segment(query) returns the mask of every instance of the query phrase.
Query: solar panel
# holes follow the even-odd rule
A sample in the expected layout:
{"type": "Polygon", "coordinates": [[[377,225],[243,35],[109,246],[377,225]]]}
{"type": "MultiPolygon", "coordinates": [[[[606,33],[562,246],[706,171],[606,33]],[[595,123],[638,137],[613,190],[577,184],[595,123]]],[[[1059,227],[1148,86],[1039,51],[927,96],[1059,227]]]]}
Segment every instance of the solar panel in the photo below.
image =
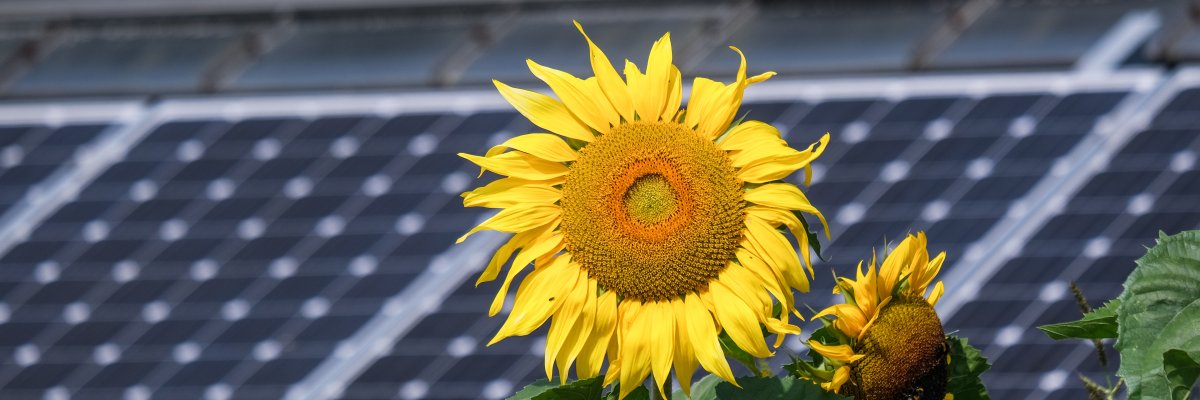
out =
{"type": "MultiPolygon", "coordinates": [[[[0,374],[6,393],[16,396],[39,395],[48,390],[113,398],[135,391],[168,396],[200,397],[227,392],[236,396],[278,397],[316,366],[429,263],[429,257],[443,251],[480,213],[473,210],[442,210],[462,187],[455,172],[466,167],[445,157],[455,151],[475,149],[487,140],[462,142],[461,149],[439,139],[462,124],[476,135],[488,135],[479,129],[501,130],[513,120],[513,113],[460,117],[442,114],[391,117],[340,116],[307,120],[295,118],[253,118],[228,122],[217,120],[170,121],[157,127],[44,222],[0,261],[7,272],[23,266],[29,275],[7,274],[4,301],[9,310],[5,352],[23,356],[10,358],[0,374]],[[448,191],[408,185],[409,179],[446,182],[448,191]],[[432,218],[446,223],[423,224],[432,218]]],[[[51,133],[42,141],[60,146],[84,141],[51,133]]]]}
{"type": "MultiPolygon", "coordinates": [[[[1161,230],[1170,234],[1200,228],[1200,213],[1182,204],[1195,204],[1194,193],[1200,192],[1200,181],[1196,180],[1195,158],[1200,149],[1200,131],[1177,124],[1178,129],[1161,129],[1200,110],[1200,104],[1192,101],[1196,88],[1182,91],[1152,119],[1151,128],[1135,133],[1105,166],[1072,195],[1064,208],[1042,225],[1031,240],[990,279],[975,300],[966,304],[947,324],[948,328],[961,330],[995,362],[993,370],[983,376],[990,388],[1009,388],[1050,398],[1077,398],[1087,395],[1080,381],[1073,377],[1078,371],[1101,383],[1116,372],[1117,354],[1109,350],[1107,366],[1101,365],[1093,345],[1085,341],[1053,342],[1032,328],[1038,325],[1077,319],[1080,311],[1067,290],[1067,282],[1075,280],[1094,306],[1121,293],[1123,280],[1133,270],[1135,259],[1143,255],[1161,230]],[[982,319],[985,325],[971,319],[982,319]]],[[[1076,112],[1081,105],[1071,105],[1076,112]]]]}
{"type": "MultiPolygon", "coordinates": [[[[817,268],[844,273],[886,238],[897,238],[911,230],[928,229],[933,248],[960,255],[998,221],[1010,204],[1024,195],[1041,176],[1046,175],[1054,161],[1079,141],[1076,134],[1055,128],[1035,129],[1042,123],[1053,124],[1068,118],[1078,126],[1087,126],[1110,111],[1125,96],[1125,92],[1103,92],[1062,96],[1035,93],[994,95],[980,99],[964,97],[918,97],[899,99],[862,98],[826,101],[811,105],[803,102],[746,103],[748,115],[783,127],[793,146],[809,144],[821,130],[831,130],[835,139],[813,168],[820,172],[809,192],[811,200],[830,217],[835,241],[825,246],[829,261],[817,268]],[[1001,169],[1007,159],[1034,167],[1001,169]],[[1058,144],[1049,150],[1033,145],[1042,141],[1058,144]]],[[[403,398],[501,398],[543,375],[541,355],[545,332],[540,330],[527,337],[509,338],[494,346],[483,348],[504,317],[487,318],[485,312],[496,285],[486,284],[475,289],[469,280],[454,292],[440,308],[392,346],[390,350],[343,392],[344,399],[396,396],[403,398]],[[417,373],[405,373],[401,379],[387,374],[404,364],[429,365],[417,373]]],[[[831,282],[820,274],[814,285],[813,294],[829,293],[831,282]]],[[[1004,326],[1005,315],[976,314],[991,325],[1004,326]]],[[[826,306],[822,294],[807,299],[814,308],[826,306]]],[[[791,341],[785,351],[798,352],[799,341],[791,341]]]]}
{"type": "MultiPolygon", "coordinates": [[[[319,113],[277,105],[287,98],[258,100],[275,111],[225,113],[252,102],[189,110],[189,101],[175,101],[154,110],[155,122],[142,134],[102,139],[110,141],[131,138],[124,155],[102,166],[70,197],[41,218],[0,257],[0,390],[4,397],[89,398],[278,398],[303,392],[323,368],[356,356],[363,365],[319,397],[368,398],[502,398],[541,376],[545,330],[484,347],[504,319],[485,316],[497,284],[474,287],[472,260],[440,267],[438,260],[457,253],[452,243],[485,214],[462,206],[457,193],[491,179],[455,155],[459,152],[481,153],[508,137],[535,129],[515,113],[487,100],[465,108],[408,103],[398,112],[367,95],[339,98],[319,113]],[[399,295],[424,291],[422,280],[441,270],[457,270],[455,280],[442,282],[445,299],[427,304],[397,302],[399,295]],[[369,342],[355,342],[389,318],[412,318],[411,323],[369,342]]],[[[961,88],[923,89],[884,96],[859,90],[824,98],[790,90],[784,82],[774,95],[747,99],[747,116],[780,126],[793,146],[802,147],[830,131],[832,143],[814,168],[809,197],[829,218],[834,236],[806,302],[816,309],[831,301],[829,270],[845,274],[872,250],[913,230],[928,230],[932,248],[962,259],[1067,157],[1101,134],[1096,129],[1134,89],[1125,84],[1044,91],[1041,85],[976,93],[961,88]]],[[[1028,332],[1030,326],[1073,316],[1060,282],[1070,273],[1097,299],[1115,295],[1132,254],[1158,229],[1182,229],[1200,224],[1190,206],[1200,195],[1200,178],[1194,170],[1197,134],[1185,125],[1195,112],[1194,91],[1184,91],[1054,216],[979,291],[979,295],[946,318],[946,324],[984,347],[997,366],[987,381],[997,399],[1051,393],[1039,381],[1060,379],[1065,390],[1077,387],[1054,371],[1100,371],[1088,362],[1089,346],[1050,342],[1028,332]],[[1039,351],[1034,373],[1022,373],[1020,353],[1039,351]]],[[[55,128],[33,124],[9,143],[40,155],[21,158],[21,165],[72,155],[109,125],[68,124],[55,128]]],[[[800,352],[800,341],[792,339],[781,354],[800,352]]],[[[25,192],[33,183],[12,184],[25,192]]]]}

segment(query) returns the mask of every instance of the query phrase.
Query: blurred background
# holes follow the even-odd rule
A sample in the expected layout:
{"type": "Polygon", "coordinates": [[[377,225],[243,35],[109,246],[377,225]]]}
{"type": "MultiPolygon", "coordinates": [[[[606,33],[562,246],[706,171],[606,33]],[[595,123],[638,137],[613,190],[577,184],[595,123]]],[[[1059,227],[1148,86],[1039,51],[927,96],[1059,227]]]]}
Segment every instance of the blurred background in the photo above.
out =
{"type": "MultiPolygon", "coordinates": [[[[542,376],[543,331],[484,347],[505,316],[485,317],[497,283],[473,287],[478,270],[505,236],[484,234],[452,247],[453,240],[488,214],[461,206],[457,193],[485,183],[455,152],[481,153],[506,138],[535,130],[495,94],[489,79],[538,89],[524,59],[588,76],[586,44],[569,21],[578,19],[614,62],[627,58],[643,65],[652,41],[668,30],[683,74],[732,80],[738,60],[727,44],[745,50],[752,74],[774,69],[781,75],[748,91],[744,113],[779,126],[794,147],[806,146],[828,131],[834,140],[816,165],[809,197],[829,218],[832,230],[812,294],[798,298],[816,310],[830,302],[831,271],[844,275],[874,248],[914,230],[928,231],[932,249],[950,252],[943,275],[949,290],[938,309],[948,329],[969,338],[995,365],[984,379],[996,399],[1085,399],[1078,373],[1103,382],[1116,371],[1116,353],[1109,349],[1105,366],[1089,341],[1052,342],[1032,327],[1080,316],[1067,284],[1075,280],[1095,306],[1117,295],[1134,261],[1159,233],[1200,228],[1200,67],[1200,1],[1188,0],[699,1],[483,0],[5,0],[0,3],[0,399],[499,399],[542,376]]],[[[806,350],[795,337],[779,349],[780,361],[806,350]]]]}

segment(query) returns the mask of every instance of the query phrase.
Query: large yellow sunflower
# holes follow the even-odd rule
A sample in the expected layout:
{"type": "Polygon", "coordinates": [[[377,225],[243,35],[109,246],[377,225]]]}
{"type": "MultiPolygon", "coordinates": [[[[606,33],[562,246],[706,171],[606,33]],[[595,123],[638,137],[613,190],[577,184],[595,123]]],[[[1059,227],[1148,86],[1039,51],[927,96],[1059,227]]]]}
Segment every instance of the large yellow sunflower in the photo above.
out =
{"type": "Polygon", "coordinates": [[[846,302],[828,307],[813,317],[831,320],[836,332],[823,340],[809,339],[809,347],[824,358],[822,366],[805,365],[802,375],[815,381],[828,391],[851,395],[860,400],[869,399],[919,398],[942,400],[945,390],[948,358],[943,329],[934,308],[944,291],[943,283],[938,281],[926,298],[926,293],[944,262],[945,251],[931,259],[926,248],[927,239],[923,231],[913,235],[909,235],[887,255],[877,271],[874,256],[865,275],[859,263],[856,279],[840,278],[833,292],[842,294],[846,302]]]}
{"type": "Polygon", "coordinates": [[[698,365],[730,382],[735,381],[717,336],[724,331],[739,348],[756,357],[771,356],[761,327],[777,335],[776,348],[787,334],[799,334],[799,328],[789,323],[789,315],[796,314],[791,290],[808,291],[811,269],[807,231],[798,212],[823,217],[796,186],[780,181],[818,157],[828,141],[828,134],[802,152],[789,147],[775,127],[756,121],[733,124],[746,86],[771,78],[772,72],[747,78],[744,55],[734,83],[725,84],[704,78],[694,79],[689,106],[681,111],[681,73],[673,64],[669,33],[654,43],[644,72],[627,60],[622,77],[576,22],[587,41],[595,77],[584,79],[528,61],[531,72],[550,87],[559,99],[495,82],[500,94],[535,125],[549,132],[520,135],[492,148],[483,156],[459,154],[484,169],[505,177],[463,195],[465,205],[502,209],[458,240],[484,229],[515,234],[496,253],[476,284],[496,279],[506,261],[515,256],[488,313],[498,314],[515,277],[534,265],[519,286],[510,314],[491,343],[516,335],[527,335],[551,319],[544,359],[548,378],[555,366],[564,381],[573,362],[579,379],[598,376],[607,354],[606,385],[619,381],[621,398],[643,383],[650,373],[661,388],[673,369],[685,392],[698,365]],[[800,256],[780,229],[789,229],[801,249],[800,256]]]}

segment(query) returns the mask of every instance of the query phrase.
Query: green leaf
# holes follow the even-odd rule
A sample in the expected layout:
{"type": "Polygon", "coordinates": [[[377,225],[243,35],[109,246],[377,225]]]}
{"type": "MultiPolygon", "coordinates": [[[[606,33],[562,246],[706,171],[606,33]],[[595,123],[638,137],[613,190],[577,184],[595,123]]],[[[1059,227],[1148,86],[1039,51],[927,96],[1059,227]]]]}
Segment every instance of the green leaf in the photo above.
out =
{"type": "Polygon", "coordinates": [[[847,398],[838,395],[826,392],[818,386],[809,381],[798,379],[791,376],[781,377],[743,377],[737,379],[741,389],[727,382],[721,382],[715,387],[716,399],[761,399],[765,400],[778,399],[821,399],[834,400],[847,398]]]}
{"type": "Polygon", "coordinates": [[[650,400],[650,395],[649,390],[644,386],[639,386],[639,387],[630,392],[625,398],[624,400],[650,400]]]}
{"type": "MultiPolygon", "coordinates": [[[[724,381],[718,377],[710,374],[705,376],[699,381],[691,386],[691,396],[690,400],[716,400],[716,395],[715,388],[720,383],[724,381]]],[[[688,396],[684,394],[682,390],[676,390],[672,395],[672,400],[688,400],[688,396]]]]}
{"type": "Polygon", "coordinates": [[[1171,236],[1161,235],[1156,245],[1137,261],[1138,265],[1126,281],[1117,311],[1118,339],[1115,346],[1121,354],[1121,363],[1118,374],[1127,384],[1130,398],[1168,399],[1171,395],[1171,386],[1164,372],[1163,354],[1172,348],[1191,353],[1200,352],[1200,312],[1200,231],[1189,231],[1171,236]]]}
{"type": "Polygon", "coordinates": [[[532,399],[536,396],[556,387],[559,386],[545,379],[540,379],[528,385],[516,393],[507,399],[510,400],[523,400],[532,399]]]}
{"type": "Polygon", "coordinates": [[[544,379],[539,380],[527,386],[508,399],[511,400],[591,400],[600,399],[603,393],[603,384],[602,377],[573,381],[561,385],[557,385],[544,379]]]}
{"type": "Polygon", "coordinates": [[[948,367],[947,393],[953,394],[955,400],[986,400],[990,399],[989,395],[980,378],[981,374],[990,368],[990,366],[979,350],[968,344],[967,339],[954,336],[947,337],[947,343],[950,347],[950,363],[948,367]]]}
{"type": "Polygon", "coordinates": [[[1086,314],[1078,321],[1045,325],[1037,327],[1053,340],[1071,339],[1109,339],[1117,337],[1117,311],[1120,304],[1120,299],[1108,302],[1104,306],[1086,314]]]}
{"type": "Polygon", "coordinates": [[[802,212],[798,211],[793,211],[793,214],[798,218],[802,225],[808,240],[810,246],[814,251],[818,258],[824,261],[829,261],[822,255],[822,251],[818,233],[810,229],[810,226],[802,212]]]}
{"type": "Polygon", "coordinates": [[[1200,379],[1200,365],[1191,357],[1185,351],[1177,349],[1173,349],[1163,353],[1164,370],[1166,378],[1171,387],[1171,400],[1181,400],[1188,399],[1192,388],[1199,377],[1200,379]]]}
{"type": "Polygon", "coordinates": [[[745,366],[752,371],[758,371],[758,367],[753,356],[738,347],[728,335],[726,332],[721,332],[718,337],[723,350],[726,355],[733,358],[745,366]]]}

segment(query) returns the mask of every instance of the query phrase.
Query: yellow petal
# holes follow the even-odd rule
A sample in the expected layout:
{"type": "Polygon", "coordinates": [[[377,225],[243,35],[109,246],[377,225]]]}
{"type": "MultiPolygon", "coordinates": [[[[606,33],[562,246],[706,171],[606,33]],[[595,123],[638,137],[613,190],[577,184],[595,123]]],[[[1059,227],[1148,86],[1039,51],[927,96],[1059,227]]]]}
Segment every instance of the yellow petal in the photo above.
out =
{"type": "Polygon", "coordinates": [[[619,352],[620,398],[624,398],[630,392],[637,387],[641,386],[651,369],[651,349],[658,344],[653,342],[650,336],[653,326],[657,323],[645,305],[635,300],[627,299],[619,303],[620,313],[620,348],[619,352]]]}
{"type": "Polygon", "coordinates": [[[587,41],[589,46],[591,65],[600,88],[615,110],[627,121],[634,121],[634,108],[628,87],[619,75],[605,54],[587,35],[583,28],[577,21],[573,21],[577,28],[587,41]]]}
{"type": "Polygon", "coordinates": [[[856,354],[851,346],[847,345],[826,345],[814,340],[809,340],[808,344],[810,348],[822,355],[823,357],[845,363],[851,363],[865,356],[861,354],[856,354]]]}
{"type": "Polygon", "coordinates": [[[484,156],[489,157],[502,153],[506,149],[516,149],[547,161],[562,162],[574,162],[579,155],[564,142],[560,136],[544,133],[530,133],[511,138],[499,145],[492,147],[484,156]]]}
{"type": "Polygon", "coordinates": [[[776,72],[770,71],[755,76],[747,79],[747,84],[755,84],[760,83],[776,75],[776,72]]]}
{"type": "Polygon", "coordinates": [[[713,310],[719,322],[726,332],[738,347],[755,357],[764,358],[773,354],[767,347],[759,326],[759,322],[752,307],[744,302],[728,287],[719,280],[710,281],[709,288],[715,302],[718,306],[713,310]]]}
{"type": "Polygon", "coordinates": [[[629,60],[625,60],[624,71],[633,106],[636,114],[635,120],[640,120],[651,121],[654,116],[649,116],[642,111],[642,105],[644,94],[642,91],[646,81],[646,77],[640,71],[636,65],[629,60]]]}
{"type": "Polygon", "coordinates": [[[482,230],[492,230],[513,233],[529,230],[557,220],[561,215],[561,207],[550,205],[532,204],[534,205],[525,205],[503,209],[459,238],[455,243],[460,243],[473,234],[482,230]]]}
{"type": "Polygon", "coordinates": [[[510,259],[513,252],[522,247],[534,236],[531,231],[527,231],[516,234],[512,237],[503,245],[499,247],[475,283],[476,287],[485,282],[489,282],[498,277],[500,271],[504,264],[510,259]]]}
{"type": "Polygon", "coordinates": [[[589,298],[594,300],[594,292],[588,294],[589,284],[586,271],[577,268],[577,277],[572,279],[573,283],[562,293],[564,297],[559,308],[554,314],[547,336],[546,347],[544,354],[544,366],[548,381],[552,376],[552,368],[556,359],[560,362],[560,383],[565,383],[567,377],[565,373],[566,367],[574,359],[569,353],[573,349],[566,349],[568,354],[561,354],[564,346],[573,335],[576,339],[581,333],[581,329],[591,330],[591,320],[587,318],[580,318],[589,302],[589,298]]]}
{"type": "Polygon", "coordinates": [[[939,273],[946,256],[946,252],[940,252],[935,258],[931,260],[923,267],[915,269],[912,273],[912,278],[910,278],[910,284],[914,292],[919,293],[924,293],[928,286],[939,273]]]}
{"type": "Polygon", "coordinates": [[[822,388],[831,393],[837,393],[840,389],[849,379],[850,373],[849,374],[850,368],[847,366],[842,366],[835,371],[833,379],[830,382],[821,384],[822,388]]]}
{"type": "Polygon", "coordinates": [[[807,267],[810,276],[814,276],[811,258],[810,247],[808,243],[808,232],[797,216],[793,212],[772,207],[754,205],[746,208],[747,215],[762,219],[770,224],[772,228],[779,226],[786,226],[798,243],[798,247],[801,252],[801,261],[807,267]]]}
{"type": "Polygon", "coordinates": [[[931,306],[935,306],[942,296],[944,292],[944,286],[942,282],[938,281],[935,285],[933,290],[928,299],[928,301],[931,306]]]}
{"type": "Polygon", "coordinates": [[[544,160],[522,152],[507,152],[489,157],[482,157],[464,153],[459,153],[458,155],[485,169],[502,175],[529,180],[549,180],[567,175],[568,168],[561,163],[544,160]]]}
{"type": "Polygon", "coordinates": [[[545,185],[522,185],[501,192],[479,195],[468,192],[464,198],[463,205],[467,207],[508,208],[524,204],[540,204],[551,205],[562,199],[562,191],[545,185]]]}
{"type": "Polygon", "coordinates": [[[576,367],[576,372],[580,379],[589,379],[599,374],[605,353],[613,336],[616,326],[617,307],[616,298],[616,293],[612,291],[607,291],[596,300],[596,310],[592,333],[581,350],[576,367]]]}
{"type": "Polygon", "coordinates": [[[571,138],[588,142],[594,139],[594,135],[587,125],[576,119],[563,103],[543,94],[518,88],[514,88],[493,79],[493,82],[502,96],[533,124],[556,134],[571,138]]]}
{"type": "Polygon", "coordinates": [[[835,315],[837,318],[834,322],[835,327],[850,337],[858,337],[862,332],[868,321],[867,317],[863,315],[862,310],[851,304],[835,304],[825,309],[813,316],[813,320],[828,315],[835,315]]]}
{"type": "Polygon", "coordinates": [[[570,264],[569,255],[556,258],[545,267],[537,268],[525,277],[518,289],[514,304],[513,310],[492,340],[488,344],[489,346],[507,337],[527,335],[539,327],[556,311],[563,301],[564,289],[572,288],[579,275],[578,268],[570,264]]]}
{"type": "Polygon", "coordinates": [[[757,147],[777,145],[787,146],[787,143],[781,137],[781,133],[773,126],[764,122],[751,120],[752,121],[746,121],[732,128],[721,140],[718,145],[723,150],[728,151],[751,150],[757,147]]]}
{"type": "Polygon", "coordinates": [[[744,55],[735,47],[730,47],[741,56],[741,63],[735,80],[732,84],[726,85],[703,78],[695,78],[693,86],[693,92],[686,116],[687,126],[693,127],[704,137],[715,138],[722,134],[729,126],[738,111],[741,101],[743,92],[747,84],[746,79],[746,63],[744,55]],[[697,108],[693,109],[692,104],[696,104],[697,108]]]}
{"type": "Polygon", "coordinates": [[[670,376],[674,353],[675,325],[673,309],[670,302],[657,302],[643,303],[643,312],[646,317],[652,318],[647,327],[646,337],[653,343],[650,347],[651,364],[654,380],[658,388],[663,388],[666,382],[670,376]]]}
{"type": "Polygon", "coordinates": [[[760,258],[747,249],[739,247],[736,251],[735,256],[740,264],[757,275],[764,284],[768,291],[785,307],[784,312],[787,313],[792,311],[794,302],[790,289],[784,286],[786,283],[782,275],[778,269],[770,267],[760,258]]]}
{"type": "Polygon", "coordinates": [[[763,146],[756,150],[748,150],[738,151],[736,155],[731,156],[731,160],[736,164],[745,163],[737,173],[738,178],[750,183],[760,183],[780,180],[790,175],[799,169],[807,167],[814,160],[822,154],[829,140],[829,135],[825,134],[819,142],[812,145],[805,151],[797,151],[786,146],[782,147],[763,146]],[[779,151],[770,152],[772,148],[779,151]]]}
{"type": "Polygon", "coordinates": [[[675,299],[670,303],[675,318],[676,326],[675,330],[674,363],[674,370],[678,381],[685,395],[690,396],[690,387],[693,374],[696,369],[699,365],[688,334],[686,305],[683,300],[675,299]]]}
{"type": "Polygon", "coordinates": [[[661,115],[661,120],[672,121],[680,109],[682,98],[682,76],[678,68],[672,65],[670,79],[668,83],[668,96],[661,115]]]}
{"type": "Polygon", "coordinates": [[[739,298],[754,311],[754,315],[760,323],[770,314],[772,304],[768,295],[760,289],[762,284],[754,274],[747,268],[734,264],[726,267],[717,278],[739,298]]]}
{"type": "Polygon", "coordinates": [[[773,183],[762,185],[746,192],[744,198],[747,202],[789,210],[796,210],[817,216],[825,228],[826,237],[830,237],[828,225],[823,215],[811,204],[807,198],[796,186],[786,183],[773,183]]]}
{"type": "Polygon", "coordinates": [[[527,64],[532,74],[547,84],[574,116],[596,131],[603,133],[607,132],[610,126],[619,123],[620,117],[616,110],[609,104],[597,82],[593,81],[589,82],[585,81],[565,72],[543,66],[532,60],[527,60],[527,64]]]}
{"type": "MultiPolygon", "coordinates": [[[[506,208],[518,204],[525,203],[525,201],[521,201],[502,194],[515,189],[522,189],[526,187],[535,187],[556,190],[558,189],[553,189],[553,184],[542,181],[534,181],[510,177],[498,179],[482,187],[461,194],[465,207],[479,207],[506,208]]],[[[561,190],[559,196],[561,198],[561,190]]]]}
{"type": "Polygon", "coordinates": [[[583,275],[580,279],[587,282],[586,303],[576,323],[572,326],[572,330],[560,351],[558,357],[558,369],[561,377],[567,377],[569,368],[581,354],[587,343],[592,340],[591,335],[593,331],[598,309],[597,289],[598,285],[597,281],[588,279],[585,272],[580,269],[583,275]]]}
{"type": "Polygon", "coordinates": [[[743,243],[748,245],[742,246],[754,252],[771,266],[778,269],[788,285],[806,293],[809,289],[809,282],[799,262],[799,258],[788,240],[766,222],[754,216],[748,216],[746,220],[746,233],[743,243]]]}
{"type": "MultiPolygon", "coordinates": [[[[558,224],[548,224],[540,228],[517,235],[520,236],[528,234],[519,245],[522,249],[518,254],[509,270],[505,279],[494,298],[489,310],[489,316],[495,316],[501,309],[512,281],[531,261],[556,250],[562,242],[562,235],[551,232],[558,224]]],[[[507,254],[501,262],[509,260],[507,254]]]]}
{"type": "Polygon", "coordinates": [[[694,129],[703,137],[713,139],[719,136],[732,120],[729,104],[732,100],[732,93],[730,88],[723,84],[703,77],[696,77],[693,82],[691,96],[684,119],[685,125],[694,129]],[[723,120],[726,126],[719,126],[723,120]]]}
{"type": "Polygon", "coordinates": [[[662,115],[670,94],[668,86],[672,77],[672,50],[670,34],[666,33],[653,45],[647,61],[645,75],[639,86],[630,85],[634,98],[635,107],[643,121],[655,121],[662,115]]]}
{"type": "Polygon", "coordinates": [[[879,279],[877,289],[877,296],[882,299],[890,297],[895,287],[899,282],[901,277],[906,273],[910,264],[910,260],[914,257],[916,238],[912,235],[907,235],[885,258],[879,270],[879,279]]]}
{"type": "Polygon", "coordinates": [[[688,294],[684,300],[685,315],[688,332],[688,336],[697,359],[704,369],[733,384],[737,384],[719,343],[718,335],[712,316],[700,298],[694,294],[688,294]]]}

